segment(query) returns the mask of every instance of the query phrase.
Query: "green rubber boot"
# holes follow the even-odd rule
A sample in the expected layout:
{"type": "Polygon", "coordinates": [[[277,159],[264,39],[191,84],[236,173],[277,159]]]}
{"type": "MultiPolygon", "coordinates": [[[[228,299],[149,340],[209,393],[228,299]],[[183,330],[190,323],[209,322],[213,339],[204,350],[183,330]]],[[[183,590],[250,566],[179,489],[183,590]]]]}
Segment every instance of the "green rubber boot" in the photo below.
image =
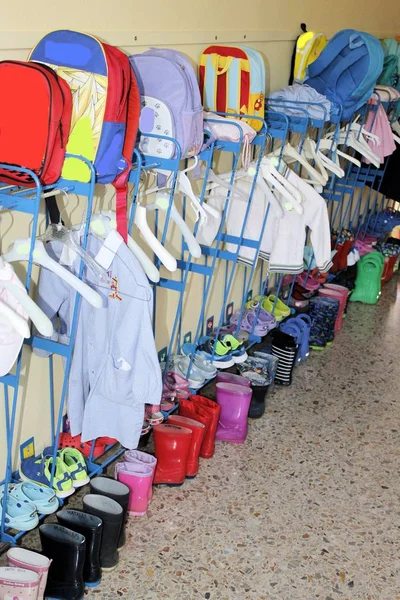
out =
{"type": "Polygon", "coordinates": [[[376,304],[379,299],[381,291],[381,281],[384,265],[384,258],[382,254],[378,252],[373,252],[366,255],[357,262],[357,275],[355,283],[355,288],[351,294],[349,301],[352,302],[360,302],[368,304],[376,304]]]}

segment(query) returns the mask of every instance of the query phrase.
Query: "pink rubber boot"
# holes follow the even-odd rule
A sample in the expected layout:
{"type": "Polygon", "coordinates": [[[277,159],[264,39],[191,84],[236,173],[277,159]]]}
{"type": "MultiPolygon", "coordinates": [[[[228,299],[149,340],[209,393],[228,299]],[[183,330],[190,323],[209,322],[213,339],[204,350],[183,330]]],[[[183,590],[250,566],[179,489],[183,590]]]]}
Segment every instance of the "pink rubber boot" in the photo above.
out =
{"type": "Polygon", "coordinates": [[[149,488],[152,486],[152,482],[154,475],[152,468],[142,463],[137,463],[121,462],[116,464],[115,471],[116,479],[129,487],[130,493],[128,512],[130,516],[143,516],[146,514],[148,507],[149,488]]]}
{"type": "Polygon", "coordinates": [[[21,600],[38,600],[39,579],[39,575],[32,571],[15,567],[0,567],[0,599],[21,600]]]}
{"type": "Polygon", "coordinates": [[[221,371],[217,373],[217,383],[230,383],[240,385],[246,387],[250,387],[250,381],[243,377],[243,376],[235,374],[228,372],[226,373],[221,371]]]}
{"type": "Polygon", "coordinates": [[[244,443],[246,439],[248,430],[248,415],[252,394],[251,388],[234,384],[226,383],[216,383],[216,397],[217,403],[221,406],[221,410],[218,427],[216,435],[216,440],[234,443],[244,443]]]}
{"type": "MultiPolygon", "coordinates": [[[[154,475],[157,464],[157,458],[150,454],[137,450],[129,450],[131,451],[126,451],[123,458],[125,462],[134,463],[144,464],[152,468],[153,473],[152,482],[153,485],[154,475]]],[[[149,488],[149,502],[151,501],[153,494],[153,488],[152,484],[149,488]]]]}
{"type": "Polygon", "coordinates": [[[49,568],[52,561],[46,557],[39,553],[18,547],[14,547],[8,550],[7,555],[8,565],[14,567],[25,569],[36,573],[39,578],[38,599],[40,600],[44,597],[44,593],[46,585],[49,568]]]}

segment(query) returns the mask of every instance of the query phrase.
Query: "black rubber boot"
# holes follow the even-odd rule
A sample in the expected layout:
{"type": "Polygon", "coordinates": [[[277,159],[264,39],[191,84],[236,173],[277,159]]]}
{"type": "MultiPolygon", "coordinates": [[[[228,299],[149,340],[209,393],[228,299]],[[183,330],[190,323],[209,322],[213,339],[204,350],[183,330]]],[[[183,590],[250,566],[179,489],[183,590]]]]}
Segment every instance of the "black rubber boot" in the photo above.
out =
{"type": "Polygon", "coordinates": [[[249,418],[254,419],[261,418],[265,412],[266,402],[266,396],[268,391],[269,385],[261,386],[251,385],[252,392],[252,396],[248,416],[249,418]]]}
{"type": "Polygon", "coordinates": [[[272,354],[278,358],[278,364],[275,377],[275,384],[289,386],[292,382],[292,374],[296,359],[297,350],[298,348],[293,337],[278,330],[274,330],[272,333],[272,354]]]}
{"type": "Polygon", "coordinates": [[[119,550],[126,544],[126,536],[125,529],[129,503],[130,492],[129,487],[122,483],[111,478],[100,476],[91,480],[90,488],[91,494],[99,494],[111,498],[120,504],[123,510],[123,520],[120,535],[117,546],[119,550]]]}
{"type": "Polygon", "coordinates": [[[59,524],[84,536],[86,540],[86,551],[83,575],[85,585],[89,587],[95,587],[100,583],[101,579],[100,552],[102,533],[102,520],[98,517],[84,512],[80,510],[64,509],[56,514],[59,524]]]}
{"type": "Polygon", "coordinates": [[[40,525],[39,531],[42,547],[42,553],[52,561],[49,571],[45,593],[45,597],[55,598],[65,600],[81,600],[84,595],[84,590],[83,569],[85,560],[86,544],[84,536],[60,525],[51,523],[40,525]]]}
{"type": "Polygon", "coordinates": [[[103,527],[100,554],[100,562],[102,570],[109,571],[113,570],[117,565],[119,560],[119,556],[117,547],[122,525],[123,513],[122,507],[114,500],[105,496],[94,494],[88,494],[83,499],[83,503],[84,511],[100,518],[103,523],[103,527]]]}

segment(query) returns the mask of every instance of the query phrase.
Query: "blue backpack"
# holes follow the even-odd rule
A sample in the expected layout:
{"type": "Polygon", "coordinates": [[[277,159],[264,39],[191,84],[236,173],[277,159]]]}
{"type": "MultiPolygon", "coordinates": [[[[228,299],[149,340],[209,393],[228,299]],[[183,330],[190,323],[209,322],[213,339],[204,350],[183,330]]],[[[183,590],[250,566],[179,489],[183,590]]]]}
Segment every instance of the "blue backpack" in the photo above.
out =
{"type": "MultiPolygon", "coordinates": [[[[400,91],[400,46],[396,39],[392,38],[387,38],[383,40],[382,45],[384,53],[384,60],[383,69],[378,79],[378,84],[391,86],[400,91]]],[[[400,117],[400,103],[397,103],[395,111],[396,116],[400,117]]]]}
{"type": "Polygon", "coordinates": [[[372,95],[377,80],[382,71],[383,65],[383,49],[378,39],[367,33],[349,29],[340,31],[333,36],[317,59],[308,66],[305,83],[316,89],[319,93],[323,94],[331,101],[340,103],[343,108],[342,116],[343,120],[349,120],[355,111],[361,107],[372,95]]]}

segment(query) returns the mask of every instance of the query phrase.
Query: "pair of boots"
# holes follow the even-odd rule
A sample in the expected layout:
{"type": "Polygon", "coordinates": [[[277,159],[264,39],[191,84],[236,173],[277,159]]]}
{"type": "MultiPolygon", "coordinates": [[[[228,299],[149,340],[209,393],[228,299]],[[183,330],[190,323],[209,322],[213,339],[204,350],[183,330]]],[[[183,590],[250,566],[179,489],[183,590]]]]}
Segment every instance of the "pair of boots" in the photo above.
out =
{"type": "MultiPolygon", "coordinates": [[[[122,548],[126,541],[124,524],[129,502],[129,488],[123,484],[106,477],[97,477],[91,481],[91,493],[83,498],[83,510],[63,509],[57,513],[58,524],[47,523],[40,526],[39,531],[42,547],[42,555],[19,548],[12,548],[8,554],[9,563],[16,567],[35,572],[39,574],[38,600],[45,596],[67,600],[79,600],[83,597],[85,587],[95,587],[100,583],[102,571],[111,571],[117,566],[119,558],[118,549],[122,548]]],[[[13,594],[20,599],[25,600],[25,596],[13,594]]],[[[27,596],[30,600],[36,596],[27,596]]]]}
{"type": "Polygon", "coordinates": [[[370,304],[375,304],[378,302],[381,292],[381,280],[384,268],[384,258],[381,253],[374,251],[364,256],[357,264],[357,274],[355,282],[355,287],[350,297],[350,302],[360,302],[370,304]]]}
{"type": "Polygon", "coordinates": [[[339,301],[339,308],[337,317],[335,323],[335,331],[339,331],[343,324],[343,318],[345,315],[347,307],[349,295],[349,291],[346,287],[336,284],[327,283],[318,291],[318,295],[322,297],[326,297],[335,299],[339,301]]]}
{"type": "Polygon", "coordinates": [[[12,547],[7,553],[8,567],[0,567],[0,598],[24,600],[42,600],[45,592],[47,577],[51,561],[47,557],[32,551],[17,547],[12,547]]]}
{"type": "Polygon", "coordinates": [[[216,433],[216,440],[234,443],[244,443],[247,437],[248,429],[248,421],[247,421],[252,395],[252,388],[248,385],[238,385],[238,383],[221,382],[216,384],[216,399],[221,408],[217,432],[216,433]]]}
{"type": "Polygon", "coordinates": [[[319,296],[310,300],[310,308],[309,315],[312,321],[311,326],[309,344],[312,349],[317,350],[321,350],[328,346],[332,345],[334,338],[335,326],[340,308],[340,300],[330,297],[319,296]]]}
{"type": "Polygon", "coordinates": [[[179,415],[170,415],[166,423],[153,427],[155,454],[158,460],[154,480],[154,484],[182,485],[186,478],[192,478],[197,475],[199,467],[199,457],[210,458],[214,455],[215,436],[217,428],[220,409],[215,402],[205,397],[197,395],[191,395],[188,400],[181,399],[179,405],[179,415]]]}
{"type": "Polygon", "coordinates": [[[292,374],[296,361],[298,349],[298,345],[295,339],[291,334],[279,330],[273,331],[272,338],[271,352],[278,360],[275,376],[275,384],[289,386],[292,382],[292,374]]]}
{"type": "Polygon", "coordinates": [[[128,515],[137,517],[144,516],[147,511],[149,503],[152,499],[153,491],[152,487],[157,463],[157,458],[147,453],[137,450],[125,451],[122,462],[117,463],[115,469],[115,478],[120,482],[126,485],[130,491],[130,496],[128,510],[128,515]]]}
{"type": "Polygon", "coordinates": [[[249,357],[245,362],[237,365],[238,371],[244,375],[233,374],[228,372],[219,372],[217,375],[217,383],[230,383],[246,387],[251,388],[252,392],[251,400],[248,412],[248,418],[255,419],[261,418],[265,411],[266,401],[266,397],[271,380],[268,374],[264,371],[268,369],[267,362],[262,359],[255,360],[254,357],[249,357]],[[261,360],[262,368],[257,367],[261,360]]]}
{"type": "Polygon", "coordinates": [[[230,383],[250,388],[252,392],[247,418],[253,419],[257,419],[262,417],[265,411],[266,403],[266,398],[270,384],[272,380],[268,372],[268,361],[263,358],[251,356],[243,363],[238,364],[237,368],[241,375],[221,372],[217,374],[217,383],[230,383]]]}

